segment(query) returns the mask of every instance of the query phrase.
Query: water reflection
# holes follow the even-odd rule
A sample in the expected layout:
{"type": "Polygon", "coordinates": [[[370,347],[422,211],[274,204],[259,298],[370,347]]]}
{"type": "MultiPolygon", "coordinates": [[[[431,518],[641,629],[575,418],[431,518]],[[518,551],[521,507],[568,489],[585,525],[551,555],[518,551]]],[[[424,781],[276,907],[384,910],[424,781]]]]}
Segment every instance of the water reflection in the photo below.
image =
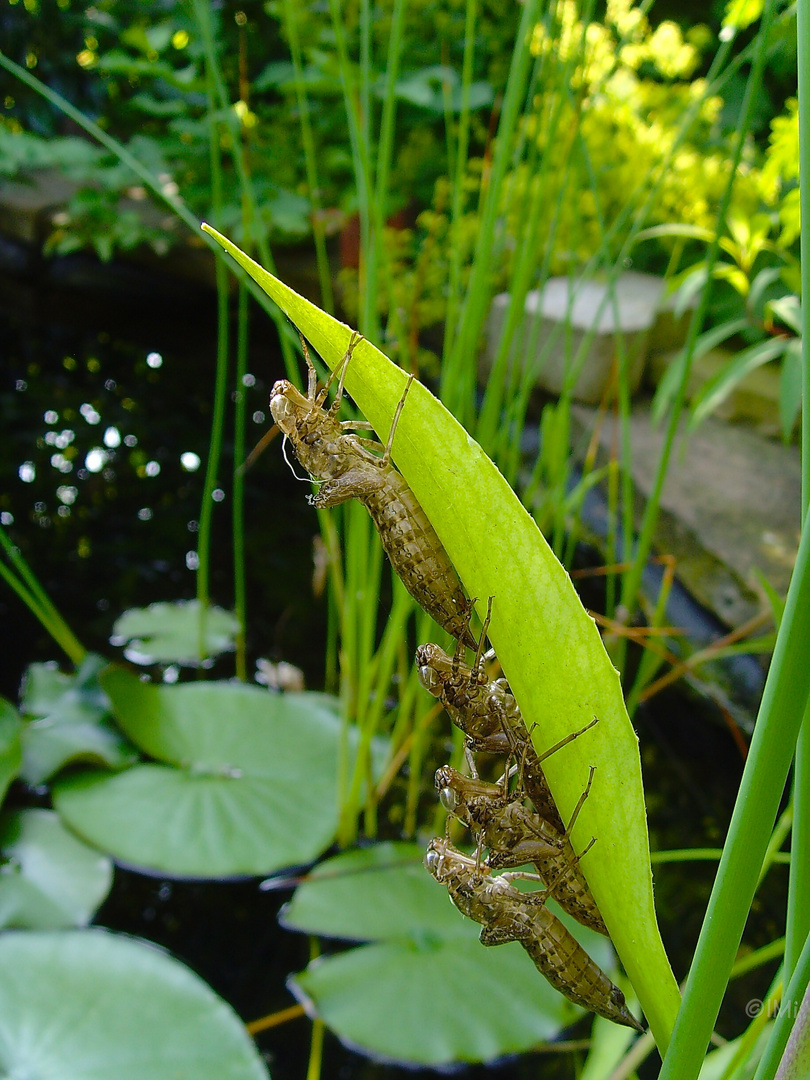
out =
{"type": "MultiPolygon", "coordinates": [[[[20,302],[17,293],[0,290],[0,350],[12,376],[0,391],[4,438],[0,453],[0,517],[54,601],[86,646],[109,652],[109,630],[116,616],[129,607],[195,595],[198,521],[211,422],[216,342],[213,305],[196,293],[189,307],[175,306],[167,317],[138,305],[109,304],[88,293],[48,296],[46,318],[39,292],[20,302]]],[[[254,601],[249,609],[251,647],[274,660],[291,658],[306,667],[312,685],[322,681],[325,610],[309,590],[311,540],[318,521],[276,455],[267,453],[245,474],[246,558],[254,601]]],[[[232,418],[228,413],[223,460],[212,494],[215,506],[210,568],[212,596],[226,607],[233,599],[230,504],[233,469],[232,418]]],[[[23,623],[10,651],[0,693],[15,696],[20,672],[33,659],[52,659],[57,648],[15,598],[0,591],[0,617],[23,623]]],[[[257,439],[266,423],[269,389],[284,367],[263,341],[239,385],[257,439]]]]}
{"type": "Polygon", "coordinates": [[[85,469],[90,473],[97,473],[101,472],[108,460],[108,455],[106,450],[100,447],[94,447],[86,454],[84,465],[85,469]]]}
{"type": "Polygon", "coordinates": [[[181,466],[188,472],[194,472],[200,467],[201,461],[200,456],[190,451],[186,451],[180,455],[181,466]]]}

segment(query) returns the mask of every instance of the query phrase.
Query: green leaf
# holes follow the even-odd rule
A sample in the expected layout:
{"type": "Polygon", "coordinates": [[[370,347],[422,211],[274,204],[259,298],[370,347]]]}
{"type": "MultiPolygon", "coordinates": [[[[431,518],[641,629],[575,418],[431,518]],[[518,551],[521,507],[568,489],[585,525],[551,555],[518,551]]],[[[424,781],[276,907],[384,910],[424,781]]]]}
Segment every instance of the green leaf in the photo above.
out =
{"type": "Polygon", "coordinates": [[[801,339],[790,339],[785,350],[780,376],[779,397],[779,410],[783,439],[788,442],[792,434],[801,409],[803,378],[802,345],[801,339]]]}
{"type": "Polygon", "coordinates": [[[106,897],[112,881],[112,864],[108,858],[85,844],[63,826],[57,814],[44,809],[30,809],[4,816],[0,825],[0,851],[3,861],[0,871],[0,926],[27,929],[56,929],[86,925],[106,897]]]}
{"type": "MultiPolygon", "coordinates": [[[[374,1056],[415,1065],[443,1066],[456,1062],[490,1061],[509,1053],[519,1053],[555,1036],[582,1013],[542,979],[521,946],[513,944],[486,949],[478,941],[480,926],[460,914],[423,866],[424,848],[412,844],[384,843],[369,849],[344,853],[317,867],[281,913],[282,925],[308,933],[374,943],[319,959],[291,980],[291,986],[342,1040],[374,1056]]],[[[611,949],[603,937],[583,929],[588,948],[604,966],[610,961],[611,949]]]]}
{"type": "Polygon", "coordinates": [[[108,663],[104,658],[91,654],[85,660],[74,676],[60,672],[55,664],[33,664],[27,669],[23,685],[21,705],[27,720],[22,732],[23,761],[21,774],[29,784],[39,784],[47,780],[69,762],[80,761],[104,764],[112,768],[123,768],[136,760],[132,749],[108,723],[110,708],[109,701],[99,685],[98,674],[108,663]]]}
{"type": "Polygon", "coordinates": [[[693,400],[690,428],[694,428],[716,409],[733,391],[736,387],[750,372],[785,353],[789,339],[781,338],[767,338],[741,351],[726,365],[704,384],[693,400]]]}
{"type": "Polygon", "coordinates": [[[241,683],[189,683],[171,686],[145,683],[123,669],[111,666],[102,678],[119,724],[139,748],[161,764],[142,764],[118,774],[94,770],[71,775],[54,786],[55,809],[78,834],[124,863],[171,875],[210,878],[269,873],[289,865],[311,862],[331,843],[337,824],[337,772],[341,726],[335,710],[325,706],[322,696],[302,693],[278,695],[241,683]]]}
{"type": "Polygon", "coordinates": [[[802,333],[801,320],[801,305],[797,295],[787,295],[780,298],[772,300],[767,305],[771,315],[781,321],[798,335],[802,333]]]}
{"type": "MultiPolygon", "coordinates": [[[[563,819],[569,818],[587,782],[591,765],[597,767],[593,788],[580,813],[572,839],[578,851],[595,837],[596,841],[581,864],[661,1050],[667,1044],[681,998],[660,939],[654,910],[647,826],[637,739],[628,718],[618,676],[607,655],[594,622],[582,606],[570,580],[533,521],[491,461],[437,399],[415,381],[398,425],[392,456],[439,535],[469,595],[482,601],[494,595],[490,639],[522,710],[539,753],[598,716],[600,723],[543,764],[563,819]]],[[[206,228],[296,324],[332,368],[343,358],[352,332],[273,277],[221,235],[206,228]]],[[[346,374],[346,389],[384,441],[408,377],[368,341],[359,343],[346,374]]]]}
{"type": "Polygon", "coordinates": [[[737,30],[742,30],[761,17],[763,9],[763,0],[728,0],[723,20],[723,27],[732,27],[737,30]]]}
{"type": "Polygon", "coordinates": [[[348,851],[322,863],[309,874],[305,883],[297,889],[293,898],[283,909],[280,920],[285,927],[305,933],[362,941],[407,937],[427,930],[447,936],[460,933],[464,938],[469,936],[469,921],[460,920],[445,890],[436,887],[423,865],[425,847],[409,843],[384,842],[365,849],[348,851]]]}
{"type": "Polygon", "coordinates": [[[259,1054],[235,1012],[194,973],[153,945],[100,929],[50,932],[7,932],[0,937],[0,1074],[10,1077],[69,1077],[84,1080],[236,1080],[267,1080],[268,1074],[259,1054]]]}
{"type": "Polygon", "coordinates": [[[21,739],[22,721],[17,711],[11,703],[4,698],[0,698],[0,804],[4,798],[10,784],[20,772],[22,758],[21,739]]]}
{"type": "MultiPolygon", "coordinates": [[[[131,662],[144,665],[156,663],[176,662],[188,666],[197,666],[201,663],[200,652],[200,605],[198,600],[154,603],[143,609],[129,609],[114,622],[112,644],[124,645],[124,656],[131,662]]],[[[235,615],[218,607],[209,607],[205,612],[203,643],[203,656],[214,656],[234,649],[239,623],[235,615]]]]}
{"type": "MultiPolygon", "coordinates": [[[[669,365],[658,387],[652,403],[652,414],[654,422],[659,423],[675,396],[683,374],[687,356],[686,350],[682,349],[678,352],[669,365]]],[[[749,326],[747,318],[740,318],[735,320],[731,320],[702,333],[697,339],[692,356],[692,363],[720,344],[749,326]]]]}

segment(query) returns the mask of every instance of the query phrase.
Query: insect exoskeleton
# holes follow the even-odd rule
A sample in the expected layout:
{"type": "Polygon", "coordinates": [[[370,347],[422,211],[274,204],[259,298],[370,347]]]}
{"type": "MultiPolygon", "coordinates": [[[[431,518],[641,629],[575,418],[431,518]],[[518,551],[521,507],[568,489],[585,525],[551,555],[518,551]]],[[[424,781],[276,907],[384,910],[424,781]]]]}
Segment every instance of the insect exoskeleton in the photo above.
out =
{"type": "Polygon", "coordinates": [[[270,408],[275,421],[312,480],[323,482],[311,501],[318,508],[329,508],[355,497],[368,509],[392,566],[412,596],[447,631],[473,649],[476,643],[469,629],[470,607],[454,568],[429,519],[401,474],[394,467],[391,457],[394,436],[412,378],[408,382],[393,417],[388,441],[384,446],[371,439],[355,435],[350,430],[372,430],[368,421],[338,421],[337,416],[343,392],[343,379],[352,352],[362,337],[356,334],[351,337],[347,353],[322,390],[317,391],[317,375],[303,342],[308,371],[308,384],[306,397],[286,380],[279,380],[273,387],[270,408]],[[329,384],[339,375],[338,390],[330,408],[325,408],[329,384]]]}

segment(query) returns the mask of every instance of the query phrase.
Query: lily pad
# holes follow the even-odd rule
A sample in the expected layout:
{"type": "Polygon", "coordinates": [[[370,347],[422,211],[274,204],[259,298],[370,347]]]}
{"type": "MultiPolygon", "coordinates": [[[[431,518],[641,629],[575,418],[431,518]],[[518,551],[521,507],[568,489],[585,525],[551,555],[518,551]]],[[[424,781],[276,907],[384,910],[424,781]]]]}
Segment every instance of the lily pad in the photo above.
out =
{"type": "Polygon", "coordinates": [[[114,769],[125,767],[137,760],[133,750],[110,723],[110,702],[97,680],[99,673],[109,663],[103,658],[91,653],[74,675],[62,673],[55,663],[33,664],[27,669],[23,684],[21,708],[26,720],[22,733],[23,761],[20,775],[30,784],[35,785],[46,781],[69,762],[82,761],[102,764],[114,769]]]}
{"type": "Polygon", "coordinates": [[[22,759],[21,738],[22,722],[18,712],[11,703],[4,698],[0,698],[0,804],[4,798],[10,784],[20,772],[22,759]]]}
{"type": "Polygon", "coordinates": [[[173,876],[210,878],[267,874],[286,866],[310,863],[330,845],[337,827],[337,778],[341,725],[335,709],[324,704],[323,696],[304,693],[277,695],[253,686],[231,682],[189,683],[169,686],[145,683],[121,668],[110,667],[102,681],[113,703],[117,722],[138,747],[157,762],[138,765],[120,774],[90,769],[58,781],[53,792],[55,808],[72,829],[88,841],[125,864],[173,876]]]}
{"type": "Polygon", "coordinates": [[[196,974],[161,950],[142,941],[99,929],[50,932],[7,932],[0,937],[0,1074],[11,1077],[62,1077],[77,1080],[247,1080],[267,1080],[268,1072],[238,1016],[196,974]]]}
{"type": "Polygon", "coordinates": [[[114,624],[111,643],[124,646],[124,657],[131,662],[143,665],[174,662],[187,666],[199,666],[204,658],[234,650],[236,637],[240,628],[238,620],[234,614],[217,607],[210,607],[206,610],[202,638],[201,631],[200,604],[197,600],[154,603],[145,608],[127,610],[114,624]]]}
{"type": "MultiPolygon", "coordinates": [[[[539,974],[519,943],[485,949],[478,940],[480,926],[461,915],[423,866],[424,849],[414,844],[384,843],[369,849],[344,853],[318,866],[280,914],[281,925],[308,933],[372,942],[339,954],[320,957],[289,981],[292,992],[326,1023],[342,1041],[374,1057],[414,1065],[444,1066],[456,1062],[487,1062],[510,1053],[523,1052],[555,1036],[583,1012],[557,993],[539,974]]],[[[605,938],[577,926],[576,932],[594,958],[602,965],[609,964],[613,953],[605,938]]]]}
{"type": "MultiPolygon", "coordinates": [[[[494,596],[489,636],[540,754],[597,716],[600,723],[543,764],[562,819],[568,820],[595,765],[594,784],[571,836],[577,852],[596,839],[583,870],[662,1053],[666,1047],[680,1003],[679,991],[660,937],[654,908],[647,825],[638,743],[626,712],[619,676],[608,657],[593,619],[584,609],[569,578],[525,508],[484,451],[426,388],[414,381],[399,421],[392,456],[441,540],[469,596],[480,598],[479,609],[494,596]]],[[[330,368],[344,357],[352,331],[285,285],[206,224],[204,228],[253,278],[309,340],[330,368]]],[[[358,342],[344,376],[347,391],[384,443],[408,377],[367,340],[358,342]]]]}
{"type": "Polygon", "coordinates": [[[88,923],[107,895],[112,881],[112,863],[107,857],[86,845],[64,827],[56,813],[41,809],[30,809],[5,816],[0,823],[0,926],[28,929],[53,929],[83,926],[88,923]]]}

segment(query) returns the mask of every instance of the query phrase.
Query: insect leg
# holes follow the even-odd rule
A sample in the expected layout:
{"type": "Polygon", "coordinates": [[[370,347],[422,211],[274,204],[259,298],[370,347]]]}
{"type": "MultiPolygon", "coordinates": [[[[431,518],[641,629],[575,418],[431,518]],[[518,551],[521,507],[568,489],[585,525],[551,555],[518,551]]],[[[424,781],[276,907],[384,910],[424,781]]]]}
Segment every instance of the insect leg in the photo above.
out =
{"type": "Polygon", "coordinates": [[[308,379],[308,385],[307,396],[308,400],[315,402],[316,398],[317,380],[317,372],[311,360],[307,343],[302,333],[299,330],[299,336],[301,343],[305,362],[307,367],[308,379]]]}
{"type": "MultiPolygon", "coordinates": [[[[595,843],[595,838],[592,838],[580,855],[575,855],[568,861],[566,866],[550,881],[546,888],[537,892],[524,894],[526,901],[532,904],[544,904],[548,896],[554,896],[556,888],[569,876],[574,868],[595,843]]],[[[517,879],[533,881],[540,881],[544,879],[539,875],[524,871],[510,871],[500,875],[507,883],[517,879]]]]}
{"type": "Polygon", "coordinates": [[[526,931],[513,920],[504,924],[491,923],[483,927],[479,935],[479,940],[483,946],[494,946],[517,940],[522,940],[526,935],[526,931]]]}
{"type": "Polygon", "coordinates": [[[595,771],[595,767],[591,766],[588,782],[576,805],[563,835],[563,839],[568,839],[570,836],[582,807],[590,792],[595,771]]]}
{"type": "MultiPolygon", "coordinates": [[[[342,430],[352,431],[361,430],[374,430],[373,425],[368,421],[352,420],[340,421],[340,426],[342,430]]],[[[358,441],[368,443],[372,448],[383,449],[382,445],[378,440],[359,438],[358,441]]]]}
{"type": "Polygon", "coordinates": [[[339,371],[339,379],[337,391],[334,399],[328,411],[329,416],[334,416],[339,410],[344,390],[344,385],[345,375],[354,350],[361,340],[363,340],[362,335],[354,331],[350,338],[346,353],[340,362],[331,373],[324,389],[325,394],[334,378],[339,371]]]}
{"type": "MultiPolygon", "coordinates": [[[[486,639],[486,635],[491,619],[492,606],[494,597],[489,595],[487,606],[487,614],[483,624],[477,647],[473,670],[477,680],[482,663],[482,655],[486,639]]],[[[474,601],[470,602],[470,618],[472,614],[474,601]]]]}
{"type": "Polygon", "coordinates": [[[469,738],[465,738],[464,751],[465,759],[471,779],[478,779],[479,777],[473,754],[473,750],[469,738]]]}
{"type": "Polygon", "coordinates": [[[463,660],[467,646],[464,639],[468,636],[470,623],[475,604],[479,598],[475,597],[470,599],[465,616],[464,630],[458,637],[452,660],[451,672],[454,681],[458,679],[460,666],[463,660]]]}
{"type": "MultiPolygon", "coordinates": [[[[600,720],[597,716],[592,721],[580,729],[571,733],[556,743],[537,758],[538,763],[542,762],[563,747],[573,741],[595,725],[600,720]]],[[[532,729],[537,725],[533,725],[532,729]]]]}
{"type": "Polygon", "coordinates": [[[408,379],[406,386],[397,406],[392,422],[388,440],[380,463],[384,466],[388,465],[390,459],[392,447],[396,430],[405,402],[407,396],[415,376],[411,374],[408,379]]]}

